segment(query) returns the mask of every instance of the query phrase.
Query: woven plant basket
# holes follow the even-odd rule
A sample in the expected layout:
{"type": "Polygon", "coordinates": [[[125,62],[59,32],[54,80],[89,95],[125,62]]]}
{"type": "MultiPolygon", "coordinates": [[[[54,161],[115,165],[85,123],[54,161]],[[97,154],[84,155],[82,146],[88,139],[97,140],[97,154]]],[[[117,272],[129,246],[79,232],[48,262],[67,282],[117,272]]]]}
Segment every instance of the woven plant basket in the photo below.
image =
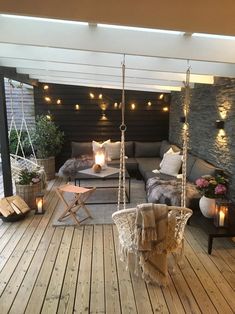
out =
{"type": "Polygon", "coordinates": [[[31,209],[35,209],[36,207],[36,195],[41,192],[41,182],[31,185],[22,185],[16,184],[16,194],[23,198],[24,200],[31,209]]]}
{"type": "Polygon", "coordinates": [[[55,157],[50,157],[46,159],[37,159],[37,161],[38,165],[43,166],[45,171],[46,175],[48,181],[54,179],[55,177],[55,157]]]}

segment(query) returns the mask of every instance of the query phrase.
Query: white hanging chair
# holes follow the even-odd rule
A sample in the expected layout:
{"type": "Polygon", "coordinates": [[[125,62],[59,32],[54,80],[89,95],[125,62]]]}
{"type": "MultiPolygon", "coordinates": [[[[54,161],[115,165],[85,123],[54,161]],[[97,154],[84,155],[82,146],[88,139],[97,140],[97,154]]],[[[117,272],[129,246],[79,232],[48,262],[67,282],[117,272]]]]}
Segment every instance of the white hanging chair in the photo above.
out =
{"type": "MultiPolygon", "coordinates": [[[[183,244],[184,230],[187,222],[190,217],[193,213],[191,209],[174,206],[168,206],[168,224],[168,242],[167,252],[175,252],[183,248],[183,244]]],[[[134,251],[134,247],[135,245],[134,240],[135,236],[136,208],[132,208],[130,209],[125,209],[117,211],[113,213],[112,217],[117,227],[119,236],[119,242],[122,248],[127,251],[130,252],[134,251]]],[[[161,203],[154,206],[161,206],[161,203]]]]}
{"type": "Polygon", "coordinates": [[[39,172],[45,179],[45,173],[43,167],[38,165],[36,157],[35,152],[31,139],[27,124],[25,117],[24,108],[24,99],[23,86],[22,82],[17,88],[21,88],[21,109],[22,119],[19,131],[16,125],[14,112],[13,101],[13,88],[15,88],[11,80],[9,80],[10,88],[10,98],[11,114],[11,118],[9,130],[8,134],[9,140],[13,129],[16,133],[17,141],[17,145],[15,154],[10,154],[10,158],[12,175],[13,180],[16,181],[18,180],[20,173],[23,169],[27,169],[28,171],[32,171],[39,172]],[[26,158],[22,143],[21,141],[23,129],[25,129],[28,137],[29,143],[32,153],[31,159],[26,158]],[[18,155],[20,149],[23,156],[18,155]]]}
{"type": "MultiPolygon", "coordinates": [[[[119,176],[118,202],[117,211],[111,215],[117,227],[119,235],[119,240],[121,251],[119,252],[124,254],[135,253],[136,247],[135,239],[137,230],[136,226],[137,208],[126,209],[125,188],[125,134],[126,128],[124,111],[125,113],[125,92],[124,88],[125,78],[125,58],[122,67],[123,88],[122,91],[122,122],[120,127],[121,133],[120,167],[119,176]],[[121,201],[121,196],[123,199],[123,209],[120,209],[121,201]]],[[[185,121],[185,126],[183,134],[183,161],[182,170],[183,174],[182,179],[181,207],[172,206],[168,206],[168,230],[166,234],[166,248],[167,252],[180,252],[183,256],[183,247],[184,231],[187,221],[192,214],[192,210],[185,207],[186,201],[186,165],[188,137],[188,123],[187,119],[190,97],[189,88],[190,69],[187,70],[185,88],[186,92],[184,105],[185,121]]],[[[163,206],[160,204],[154,204],[157,208],[163,206]]],[[[121,253],[121,259],[126,259],[121,253]]]]}

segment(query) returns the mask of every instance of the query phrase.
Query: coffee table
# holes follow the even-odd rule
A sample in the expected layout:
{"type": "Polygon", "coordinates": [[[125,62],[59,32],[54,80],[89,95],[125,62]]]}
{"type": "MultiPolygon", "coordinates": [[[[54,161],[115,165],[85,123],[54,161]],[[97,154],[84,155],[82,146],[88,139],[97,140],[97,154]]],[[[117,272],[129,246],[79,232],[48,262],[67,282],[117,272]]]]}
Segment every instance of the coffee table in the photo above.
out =
{"type": "MultiPolygon", "coordinates": [[[[95,174],[78,172],[74,178],[74,184],[80,186],[87,187],[85,183],[90,180],[100,181],[104,184],[97,186],[96,185],[96,190],[103,189],[118,189],[119,176],[119,172],[104,177],[100,177],[96,175],[95,174]],[[114,185],[105,185],[104,183],[113,180],[118,183],[114,185]]],[[[126,195],[127,203],[130,203],[131,199],[131,178],[127,170],[125,171],[126,185],[126,189],[125,191],[126,195]]],[[[110,201],[106,202],[90,202],[85,204],[117,204],[117,201],[113,202],[114,201],[110,201]]]]}
{"type": "Polygon", "coordinates": [[[212,251],[213,241],[214,238],[226,238],[235,237],[235,207],[233,204],[229,209],[229,223],[227,228],[221,227],[216,227],[213,223],[213,219],[209,219],[203,216],[201,212],[199,211],[195,213],[194,212],[192,216],[190,219],[190,225],[195,225],[200,226],[200,227],[208,236],[208,254],[211,254],[212,251]]]}

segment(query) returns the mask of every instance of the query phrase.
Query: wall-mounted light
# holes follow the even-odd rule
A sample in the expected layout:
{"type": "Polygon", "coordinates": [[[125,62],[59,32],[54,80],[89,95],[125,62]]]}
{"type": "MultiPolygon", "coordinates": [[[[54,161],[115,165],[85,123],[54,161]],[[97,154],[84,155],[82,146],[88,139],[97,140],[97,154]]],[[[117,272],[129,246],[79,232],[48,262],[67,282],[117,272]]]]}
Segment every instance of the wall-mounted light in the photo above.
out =
{"type": "Polygon", "coordinates": [[[104,111],[107,109],[107,104],[103,103],[100,105],[101,110],[104,111]]]}
{"type": "Polygon", "coordinates": [[[224,120],[216,120],[216,128],[219,129],[224,129],[224,120]]]}
{"type": "Polygon", "coordinates": [[[102,99],[103,95],[102,97],[102,94],[99,94],[98,98],[101,99],[102,99]]]}
{"type": "Polygon", "coordinates": [[[160,94],[159,97],[160,100],[162,100],[164,96],[164,94],[160,94]]]}
{"type": "Polygon", "coordinates": [[[50,101],[51,103],[51,98],[47,96],[43,98],[45,99],[45,101],[49,103],[50,101]]]}
{"type": "Polygon", "coordinates": [[[166,106],[162,108],[163,112],[168,112],[169,110],[170,109],[166,106]]]}
{"type": "Polygon", "coordinates": [[[79,110],[80,109],[80,105],[79,104],[75,104],[75,110],[79,110]]]}
{"type": "Polygon", "coordinates": [[[62,103],[61,99],[57,99],[56,103],[59,105],[62,103]]]}
{"type": "Polygon", "coordinates": [[[185,116],[181,116],[180,118],[180,122],[183,123],[187,122],[186,121],[186,120],[185,116]]]}
{"type": "Polygon", "coordinates": [[[147,103],[150,108],[152,104],[152,103],[150,101],[147,103]]]}
{"type": "Polygon", "coordinates": [[[49,86],[48,85],[44,85],[43,88],[44,90],[48,90],[49,88],[49,86]]]}
{"type": "Polygon", "coordinates": [[[107,120],[107,116],[106,116],[105,112],[103,112],[101,118],[102,122],[103,121],[107,120]]]}
{"type": "Polygon", "coordinates": [[[131,109],[134,110],[135,110],[136,106],[133,102],[131,105],[131,109]]]}
{"type": "Polygon", "coordinates": [[[93,99],[95,98],[93,97],[95,97],[93,93],[89,93],[90,98],[93,99]]]}

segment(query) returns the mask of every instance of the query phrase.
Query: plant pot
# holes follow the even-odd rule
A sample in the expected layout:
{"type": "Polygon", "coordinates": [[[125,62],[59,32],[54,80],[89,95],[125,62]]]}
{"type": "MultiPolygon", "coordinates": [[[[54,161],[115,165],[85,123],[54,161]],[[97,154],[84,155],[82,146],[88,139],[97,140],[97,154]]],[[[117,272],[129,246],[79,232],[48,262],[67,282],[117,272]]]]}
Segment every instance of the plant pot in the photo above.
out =
{"type": "Polygon", "coordinates": [[[42,159],[37,159],[37,161],[38,165],[43,166],[45,171],[46,175],[48,181],[54,179],[55,177],[55,157],[48,157],[50,158],[42,159]]]}
{"type": "Polygon", "coordinates": [[[31,209],[36,209],[36,195],[41,192],[41,182],[38,182],[38,183],[30,185],[24,185],[16,184],[16,194],[20,196],[27,204],[30,208],[31,209]]]}
{"type": "Polygon", "coordinates": [[[214,218],[216,207],[216,200],[212,198],[208,198],[204,196],[202,196],[199,202],[199,206],[202,213],[205,217],[210,218],[214,218]]]}

